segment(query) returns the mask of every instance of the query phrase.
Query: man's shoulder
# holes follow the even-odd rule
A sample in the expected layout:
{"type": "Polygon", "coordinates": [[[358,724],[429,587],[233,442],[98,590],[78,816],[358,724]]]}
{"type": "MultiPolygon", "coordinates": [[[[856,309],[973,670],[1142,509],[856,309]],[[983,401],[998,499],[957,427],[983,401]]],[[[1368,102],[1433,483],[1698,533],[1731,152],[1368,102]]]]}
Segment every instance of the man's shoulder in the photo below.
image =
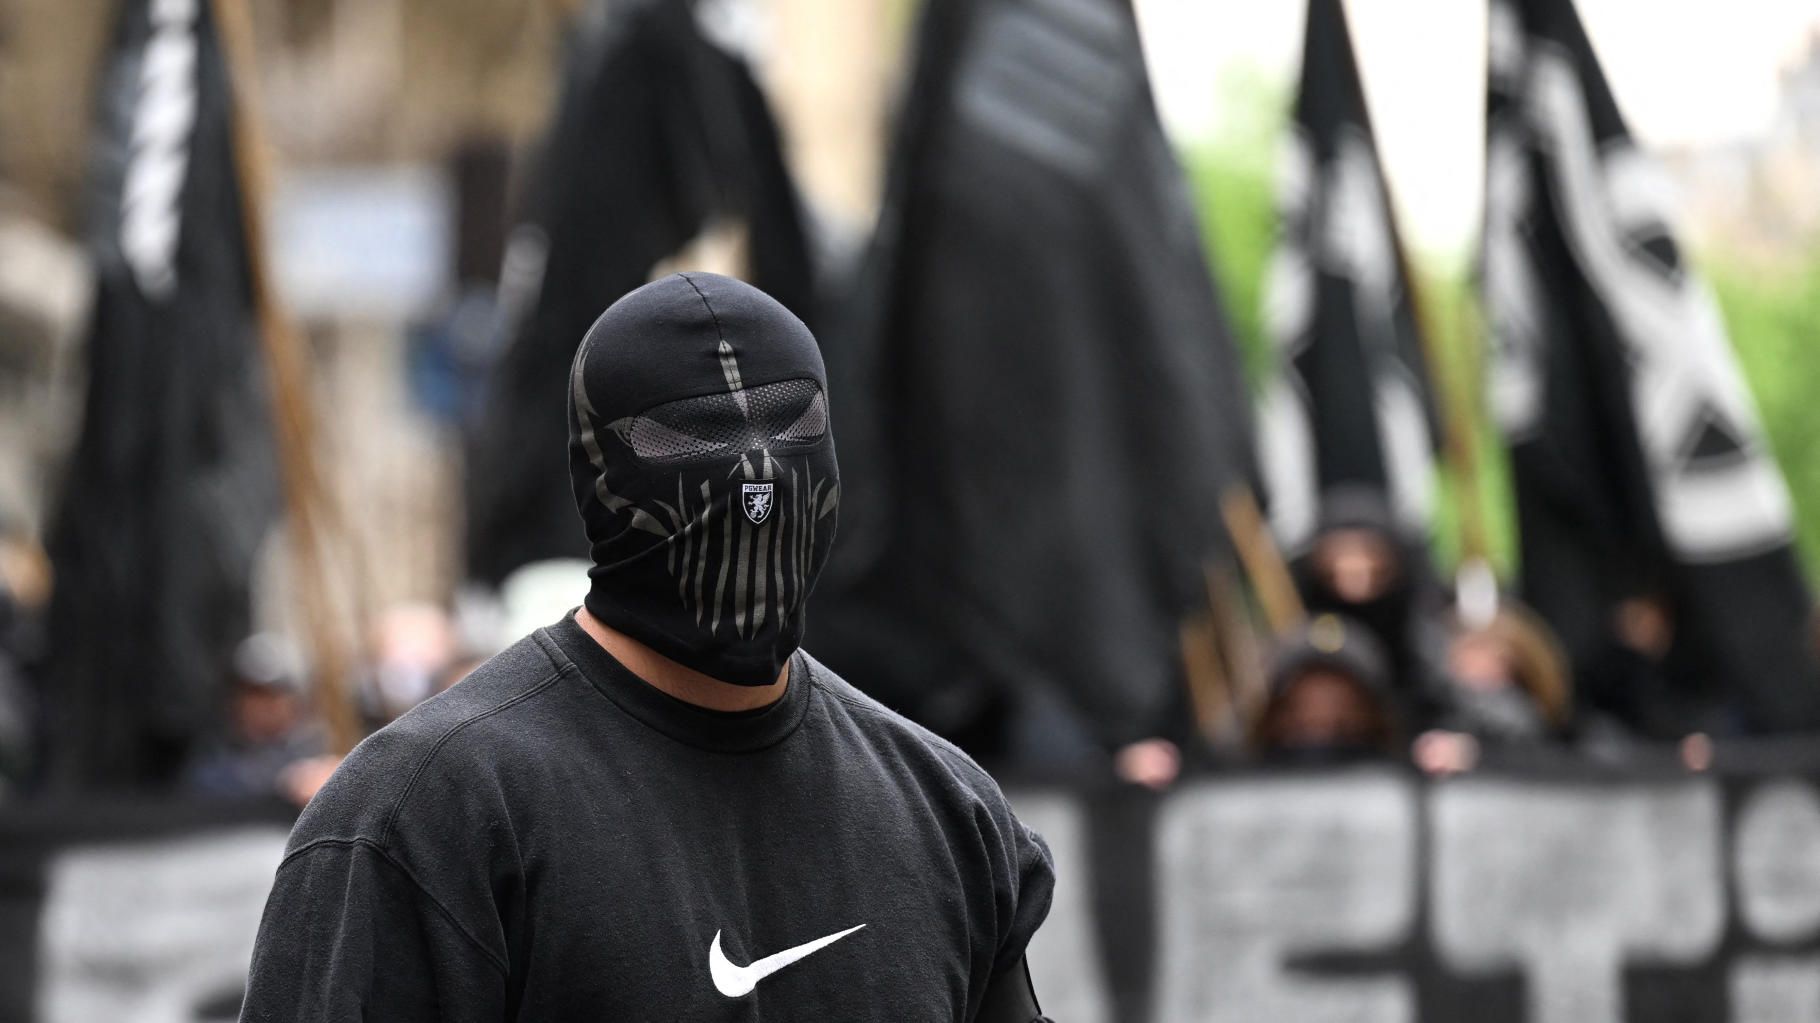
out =
{"type": "Polygon", "coordinates": [[[484,734],[501,726],[494,720],[548,691],[562,676],[575,670],[566,659],[554,656],[541,630],[516,642],[480,665],[455,685],[420,704],[369,737],[348,759],[381,760],[388,769],[402,766],[401,762],[428,758],[458,740],[484,740],[484,734]]]}
{"type": "Polygon", "coordinates": [[[293,849],[314,841],[361,841],[385,846],[406,803],[436,802],[464,782],[479,780],[472,776],[497,768],[497,758],[487,753],[501,731],[512,727],[501,720],[548,690],[573,668],[552,656],[535,633],[489,659],[451,689],[432,697],[366,738],[348,756],[305,810],[292,836],[293,849]]]}
{"type": "Polygon", "coordinates": [[[814,684],[840,707],[856,728],[870,739],[941,767],[964,787],[991,801],[1004,801],[994,778],[956,745],[881,703],[852,685],[834,671],[804,652],[814,684]]]}

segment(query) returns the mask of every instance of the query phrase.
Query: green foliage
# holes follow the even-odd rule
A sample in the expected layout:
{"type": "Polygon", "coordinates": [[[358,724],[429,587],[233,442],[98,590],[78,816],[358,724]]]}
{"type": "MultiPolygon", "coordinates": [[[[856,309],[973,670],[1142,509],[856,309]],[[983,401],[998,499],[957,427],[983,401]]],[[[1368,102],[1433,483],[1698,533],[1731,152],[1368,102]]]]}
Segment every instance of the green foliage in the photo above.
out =
{"type": "Polygon", "coordinates": [[[1243,114],[1214,141],[1190,149],[1182,154],[1200,218],[1204,241],[1254,389],[1269,369],[1270,360],[1263,322],[1263,284],[1277,229],[1275,158],[1287,108],[1287,94],[1279,83],[1242,68],[1228,76],[1220,91],[1234,101],[1223,106],[1243,114]]]}
{"type": "Polygon", "coordinates": [[[1222,298],[1244,357],[1248,376],[1255,386],[1271,366],[1263,322],[1263,284],[1276,230],[1272,185],[1268,176],[1231,162],[1215,149],[1189,154],[1190,174],[1200,212],[1203,234],[1221,291],[1222,298]]]}
{"type": "Polygon", "coordinates": [[[1820,258],[1820,247],[1774,273],[1711,253],[1702,266],[1715,292],[1747,382],[1755,396],[1768,439],[1789,484],[1795,508],[1798,540],[1811,578],[1820,576],[1820,400],[1820,258]]]}
{"type": "Polygon", "coordinates": [[[1444,421],[1442,438],[1465,449],[1447,452],[1439,463],[1432,543],[1437,566],[1451,571],[1470,551],[1488,559],[1501,578],[1510,579],[1516,567],[1516,530],[1506,454],[1484,400],[1484,328],[1474,283],[1468,273],[1458,270],[1443,275],[1418,262],[1412,269],[1421,325],[1426,335],[1430,383],[1444,421]],[[1476,514],[1476,524],[1467,520],[1476,514]]]}

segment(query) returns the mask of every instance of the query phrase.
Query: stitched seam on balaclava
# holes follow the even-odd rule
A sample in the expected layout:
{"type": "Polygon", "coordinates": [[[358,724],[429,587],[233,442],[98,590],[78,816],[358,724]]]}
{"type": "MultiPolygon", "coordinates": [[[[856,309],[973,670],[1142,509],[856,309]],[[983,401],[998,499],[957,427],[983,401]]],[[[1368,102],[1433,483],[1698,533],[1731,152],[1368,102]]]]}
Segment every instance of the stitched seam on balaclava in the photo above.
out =
{"type": "Polygon", "coordinates": [[[713,307],[705,294],[687,273],[676,274],[687,282],[704,304],[704,308],[708,311],[717,331],[718,339],[723,345],[726,341],[724,330],[713,307]]]}

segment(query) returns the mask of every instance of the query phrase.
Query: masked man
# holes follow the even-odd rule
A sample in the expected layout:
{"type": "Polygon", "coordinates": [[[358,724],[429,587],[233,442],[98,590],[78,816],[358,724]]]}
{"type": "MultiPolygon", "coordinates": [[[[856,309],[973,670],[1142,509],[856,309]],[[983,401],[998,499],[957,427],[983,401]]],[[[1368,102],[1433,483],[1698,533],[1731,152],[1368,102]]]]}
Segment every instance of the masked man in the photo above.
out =
{"type": "Polygon", "coordinates": [[[1015,1021],[1040,1020],[1022,957],[1051,900],[1053,869],[1043,841],[1015,818],[995,783],[961,752],[866,698],[800,649],[806,600],[831,545],[840,490],[819,348],[805,326],[766,294],[724,276],[687,272],[641,287],[607,309],[582,340],[569,380],[570,470],[593,561],[584,607],[518,643],[359,746],[304,812],[278,871],[255,949],[243,1020],[532,1021],[1015,1021]]]}

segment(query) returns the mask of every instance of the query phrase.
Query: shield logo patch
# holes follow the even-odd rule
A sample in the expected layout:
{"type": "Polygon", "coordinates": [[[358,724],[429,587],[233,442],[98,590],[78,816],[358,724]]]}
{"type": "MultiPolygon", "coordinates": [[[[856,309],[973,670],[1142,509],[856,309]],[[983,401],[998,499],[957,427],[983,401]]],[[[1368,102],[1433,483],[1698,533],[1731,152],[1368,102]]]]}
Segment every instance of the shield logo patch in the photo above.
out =
{"type": "Polygon", "coordinates": [[[773,505],[774,482],[750,483],[742,483],[742,507],[747,518],[755,525],[760,525],[768,519],[773,505]]]}

